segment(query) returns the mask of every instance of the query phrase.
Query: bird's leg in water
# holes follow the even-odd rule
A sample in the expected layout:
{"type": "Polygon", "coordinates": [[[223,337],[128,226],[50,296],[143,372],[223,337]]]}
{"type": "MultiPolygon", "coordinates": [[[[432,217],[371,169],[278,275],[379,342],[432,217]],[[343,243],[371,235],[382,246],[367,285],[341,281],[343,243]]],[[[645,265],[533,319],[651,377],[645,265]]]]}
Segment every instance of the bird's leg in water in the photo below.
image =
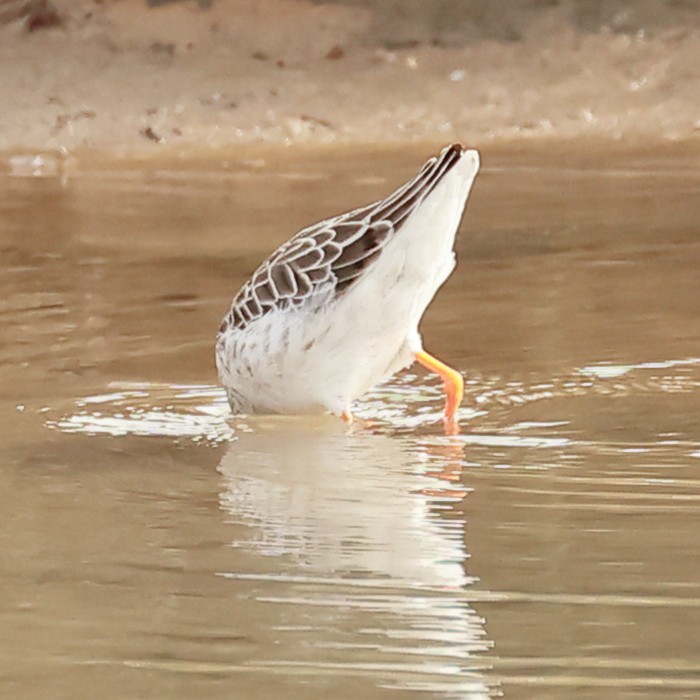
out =
{"type": "Polygon", "coordinates": [[[463,396],[464,381],[460,373],[453,369],[423,350],[415,353],[415,359],[425,368],[439,375],[444,382],[446,397],[444,420],[446,433],[451,434],[457,434],[459,427],[456,420],[456,412],[461,403],[463,396]]]}

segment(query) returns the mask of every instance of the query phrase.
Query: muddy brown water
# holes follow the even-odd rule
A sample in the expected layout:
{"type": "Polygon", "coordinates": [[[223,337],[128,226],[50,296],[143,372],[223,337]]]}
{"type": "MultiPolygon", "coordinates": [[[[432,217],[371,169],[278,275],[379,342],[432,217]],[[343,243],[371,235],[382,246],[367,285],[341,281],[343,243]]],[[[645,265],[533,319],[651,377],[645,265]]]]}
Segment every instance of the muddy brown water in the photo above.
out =
{"type": "Polygon", "coordinates": [[[695,155],[486,154],[458,244],[459,266],[422,323],[426,347],[461,370],[468,381],[459,436],[441,435],[439,385],[419,370],[399,376],[358,403],[357,414],[376,421],[373,430],[348,432],[334,417],[228,419],[211,358],[214,333],[235,289],[263,256],[303,224],[374,199],[408,177],[432,149],[417,147],[397,152],[266,152],[207,161],[81,167],[55,173],[3,171],[0,201],[0,696],[10,698],[487,698],[698,698],[700,693],[700,178],[695,155]]]}

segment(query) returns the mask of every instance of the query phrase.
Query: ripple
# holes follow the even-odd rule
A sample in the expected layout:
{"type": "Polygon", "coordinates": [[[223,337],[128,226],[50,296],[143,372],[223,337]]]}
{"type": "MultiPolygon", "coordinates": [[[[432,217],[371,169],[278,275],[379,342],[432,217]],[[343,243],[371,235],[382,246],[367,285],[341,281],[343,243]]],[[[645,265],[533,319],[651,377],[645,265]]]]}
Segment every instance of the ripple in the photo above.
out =
{"type": "Polygon", "coordinates": [[[172,437],[215,443],[231,441],[235,434],[227,421],[229,410],[224,391],[219,388],[208,385],[180,385],[135,383],[113,384],[113,390],[108,393],[85,397],[77,402],[78,410],[63,417],[46,421],[49,427],[67,433],[94,435],[157,437],[172,437]]]}
{"type": "MultiPolygon", "coordinates": [[[[694,393],[700,386],[700,358],[685,358],[624,365],[599,364],[585,366],[565,375],[507,380],[501,377],[479,377],[468,373],[466,405],[459,412],[460,423],[468,430],[459,437],[466,444],[495,447],[532,448],[565,448],[582,443],[563,436],[568,420],[518,420],[516,411],[531,405],[569,397],[627,397],[648,394],[694,393]],[[482,432],[496,417],[498,430],[482,432]]],[[[210,443],[226,442],[235,439],[237,431],[253,430],[260,421],[272,418],[257,416],[231,418],[223,389],[207,384],[114,383],[106,393],[85,397],[76,402],[77,410],[47,421],[49,427],[65,432],[92,435],[170,437],[210,443]]],[[[357,416],[371,422],[373,431],[388,434],[423,434],[440,432],[442,424],[442,386],[434,380],[410,373],[405,373],[371,391],[357,403],[357,416]]],[[[690,442],[689,456],[699,457],[698,444],[690,442]]],[[[577,406],[571,403],[566,410],[574,414],[577,406]]]]}

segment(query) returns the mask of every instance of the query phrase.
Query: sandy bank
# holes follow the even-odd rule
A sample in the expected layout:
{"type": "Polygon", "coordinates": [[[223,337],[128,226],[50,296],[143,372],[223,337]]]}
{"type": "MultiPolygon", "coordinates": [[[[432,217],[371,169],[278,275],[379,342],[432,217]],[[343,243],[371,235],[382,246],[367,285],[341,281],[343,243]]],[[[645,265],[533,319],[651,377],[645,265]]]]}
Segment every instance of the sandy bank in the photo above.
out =
{"type": "MultiPolygon", "coordinates": [[[[480,146],[546,139],[605,139],[632,143],[697,142],[700,138],[700,8],[697,3],[633,3],[634,10],[600,12],[594,22],[574,3],[510,3],[510,10],[467,13],[463,4],[443,0],[425,12],[418,3],[315,4],[306,0],[262,0],[255,2],[179,2],[150,7],[136,0],[111,1],[53,0],[60,21],[29,31],[20,11],[0,28],[0,83],[2,91],[0,152],[27,152],[95,150],[117,154],[175,153],[223,147],[228,144],[353,143],[460,140],[480,146]]],[[[19,0],[4,0],[5,11],[18,6],[19,0]]]]}

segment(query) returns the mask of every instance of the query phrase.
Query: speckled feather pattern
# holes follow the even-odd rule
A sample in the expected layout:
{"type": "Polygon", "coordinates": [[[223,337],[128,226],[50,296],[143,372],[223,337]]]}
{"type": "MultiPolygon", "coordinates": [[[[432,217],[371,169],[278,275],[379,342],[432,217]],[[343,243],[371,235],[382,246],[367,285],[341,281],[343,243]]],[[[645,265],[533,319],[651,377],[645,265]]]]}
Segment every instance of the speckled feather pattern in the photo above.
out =
{"type": "Polygon", "coordinates": [[[453,144],[426,162],[417,175],[387,198],[303,229],[265,260],[235,296],[218,332],[216,357],[219,374],[234,412],[306,412],[324,409],[339,413],[373,384],[412,362],[411,355],[421,343],[416,326],[432,297],[454,266],[453,241],[473,179],[478,169],[478,154],[453,144]],[[396,316],[385,316],[391,306],[396,316]]]}
{"type": "Polygon", "coordinates": [[[322,222],[302,230],[279,248],[260,265],[234,298],[229,314],[224,318],[220,331],[244,329],[247,325],[270,311],[300,308],[325,287],[333,291],[325,297],[330,301],[349,290],[378,257],[387,241],[398,232],[411,213],[459,159],[461,152],[457,146],[449,146],[437,157],[431,158],[414,178],[386,199],[322,222]]]}

